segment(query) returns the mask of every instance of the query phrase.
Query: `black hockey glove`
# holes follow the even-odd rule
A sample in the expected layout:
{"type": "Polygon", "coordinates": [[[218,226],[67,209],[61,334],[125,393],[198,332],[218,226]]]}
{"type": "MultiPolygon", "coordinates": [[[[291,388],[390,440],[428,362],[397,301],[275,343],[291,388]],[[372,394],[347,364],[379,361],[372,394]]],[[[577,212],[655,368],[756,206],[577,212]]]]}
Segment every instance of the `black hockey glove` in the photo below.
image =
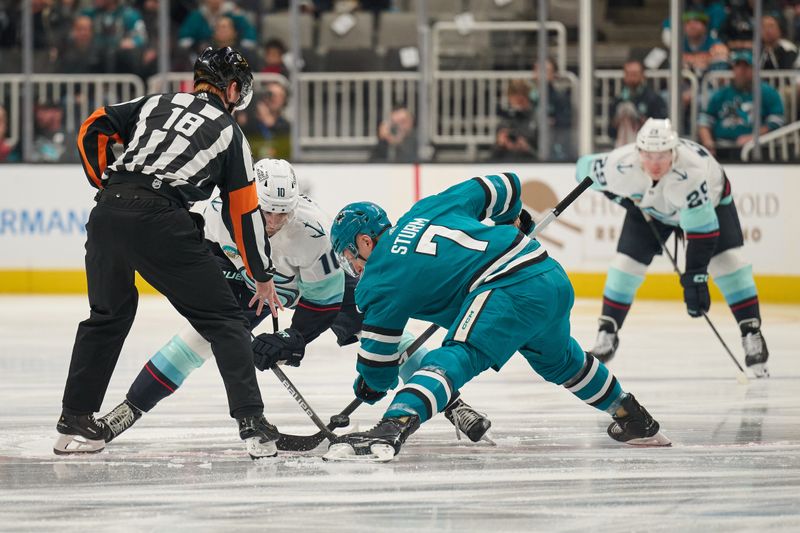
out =
{"type": "Polygon", "coordinates": [[[608,198],[616,203],[617,203],[628,211],[639,213],[639,210],[637,206],[631,199],[626,197],[622,197],[608,191],[603,191],[603,194],[608,198]]]}
{"type": "Polygon", "coordinates": [[[369,387],[363,377],[360,374],[356,379],[353,386],[355,396],[362,401],[371,405],[382,399],[387,395],[387,391],[377,391],[369,387]]]}
{"type": "Polygon", "coordinates": [[[519,229],[526,235],[530,236],[535,226],[535,222],[530,214],[527,210],[523,208],[519,215],[520,224],[519,229]]]}
{"type": "Polygon", "coordinates": [[[710,297],[707,284],[708,278],[708,274],[704,272],[694,271],[684,273],[680,278],[684,291],[684,300],[686,304],[688,314],[693,317],[699,317],[710,309],[710,297]]]}
{"type": "Polygon", "coordinates": [[[305,352],[305,341],[300,333],[291,327],[285,330],[270,334],[264,333],[259,335],[253,340],[252,345],[255,367],[262,371],[281,363],[291,366],[299,366],[305,352]]]}

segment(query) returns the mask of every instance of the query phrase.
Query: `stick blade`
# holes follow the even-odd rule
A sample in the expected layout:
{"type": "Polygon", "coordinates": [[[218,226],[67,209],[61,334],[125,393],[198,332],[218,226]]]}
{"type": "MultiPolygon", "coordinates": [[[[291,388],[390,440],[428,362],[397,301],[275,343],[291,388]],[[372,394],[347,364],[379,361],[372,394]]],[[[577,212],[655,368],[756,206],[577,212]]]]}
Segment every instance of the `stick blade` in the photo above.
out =
{"type": "Polygon", "coordinates": [[[278,450],[283,451],[310,451],[315,449],[327,438],[323,432],[319,432],[308,436],[304,436],[281,434],[276,443],[278,450]]]}

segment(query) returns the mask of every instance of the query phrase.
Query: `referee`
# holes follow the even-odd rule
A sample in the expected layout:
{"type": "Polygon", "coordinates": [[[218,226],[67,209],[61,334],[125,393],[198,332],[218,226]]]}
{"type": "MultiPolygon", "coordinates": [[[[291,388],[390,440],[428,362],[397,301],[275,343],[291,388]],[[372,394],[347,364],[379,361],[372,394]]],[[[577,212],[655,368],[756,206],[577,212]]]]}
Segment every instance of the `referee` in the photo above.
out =
{"type": "Polygon", "coordinates": [[[211,345],[226,389],[231,416],[238,420],[240,435],[253,457],[275,456],[277,431],[263,416],[263,405],[255,373],[248,325],[214,258],[204,243],[201,217],[191,216],[187,208],[192,202],[208,198],[216,185],[222,193],[223,217],[250,276],[256,281],[256,294],[250,302],[260,315],[265,301],[274,315],[281,305],[274,288],[269,244],[258,203],[250,148],[231,113],[246,107],[252,96],[252,74],[248,63],[235,49],[205,49],[194,65],[194,93],[157,94],[98,109],[80,126],[78,147],[86,176],[99,191],[87,224],[86,263],[90,317],[79,324],[64,392],[62,413],[56,428],[60,436],[53,447],[56,454],[96,452],[104,449],[107,427],[92,416],[100,407],[125,339],[135,317],[138,295],[134,282],[135,271],[162,294],[211,345]],[[122,145],[123,153],[115,158],[111,149],[114,143],[122,145]]]}

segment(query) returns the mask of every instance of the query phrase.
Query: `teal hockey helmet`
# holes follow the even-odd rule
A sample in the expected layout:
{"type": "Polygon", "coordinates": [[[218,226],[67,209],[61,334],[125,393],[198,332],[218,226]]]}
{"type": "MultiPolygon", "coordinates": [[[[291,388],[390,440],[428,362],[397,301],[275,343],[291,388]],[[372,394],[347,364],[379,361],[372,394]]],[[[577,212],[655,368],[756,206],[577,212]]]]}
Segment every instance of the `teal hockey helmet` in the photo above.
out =
{"type": "Polygon", "coordinates": [[[365,201],[350,203],[340,210],[334,219],[330,234],[333,251],[340,265],[348,274],[355,277],[359,276],[346,256],[344,251],[349,251],[354,258],[358,258],[359,254],[356,243],[356,235],[363,234],[375,239],[387,228],[392,225],[385,211],[375,203],[365,201]]]}

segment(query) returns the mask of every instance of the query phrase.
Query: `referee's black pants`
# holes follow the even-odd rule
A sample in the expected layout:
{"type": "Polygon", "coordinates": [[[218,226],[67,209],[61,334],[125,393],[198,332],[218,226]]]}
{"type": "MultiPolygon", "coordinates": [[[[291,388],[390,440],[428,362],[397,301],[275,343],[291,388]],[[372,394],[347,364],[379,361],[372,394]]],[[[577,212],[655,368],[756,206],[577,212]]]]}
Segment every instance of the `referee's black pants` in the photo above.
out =
{"type": "Polygon", "coordinates": [[[204,243],[203,235],[186,209],[174,201],[145,190],[119,186],[110,186],[98,195],[98,202],[92,211],[87,224],[86,263],[90,317],[79,325],[64,393],[63,408],[69,414],[85,414],[97,412],[100,408],[124,341],[135,317],[139,295],[134,284],[134,271],[138,271],[144,279],[165,296],[171,303],[210,344],[226,388],[231,416],[238,418],[263,413],[263,404],[255,374],[248,324],[215,259],[204,243]]]}

